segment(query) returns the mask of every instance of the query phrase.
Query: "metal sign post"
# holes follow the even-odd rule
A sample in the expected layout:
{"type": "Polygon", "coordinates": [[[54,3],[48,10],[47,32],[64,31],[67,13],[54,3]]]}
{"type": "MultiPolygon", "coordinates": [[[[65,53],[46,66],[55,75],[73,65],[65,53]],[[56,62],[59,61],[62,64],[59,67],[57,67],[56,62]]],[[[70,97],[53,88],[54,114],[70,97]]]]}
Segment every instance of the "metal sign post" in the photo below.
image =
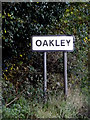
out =
{"type": "Polygon", "coordinates": [[[67,79],[67,52],[64,52],[64,83],[65,87],[64,88],[65,96],[67,96],[68,92],[67,79]]]}
{"type": "Polygon", "coordinates": [[[44,54],[44,102],[48,101],[47,100],[47,67],[46,62],[47,64],[46,58],[47,60],[46,53],[45,51],[44,54]]]}

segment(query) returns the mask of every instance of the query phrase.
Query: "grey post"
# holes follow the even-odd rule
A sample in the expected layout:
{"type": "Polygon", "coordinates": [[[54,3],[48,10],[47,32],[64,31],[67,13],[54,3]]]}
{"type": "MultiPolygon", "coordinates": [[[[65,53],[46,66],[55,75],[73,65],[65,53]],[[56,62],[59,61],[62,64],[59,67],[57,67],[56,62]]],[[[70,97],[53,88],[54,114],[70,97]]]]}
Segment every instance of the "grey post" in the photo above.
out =
{"type": "Polygon", "coordinates": [[[44,102],[48,101],[47,100],[47,63],[46,58],[47,60],[46,53],[45,51],[44,54],[44,102]]]}
{"type": "Polygon", "coordinates": [[[64,87],[65,91],[65,96],[67,96],[68,92],[67,77],[67,52],[65,50],[64,55],[64,81],[65,89],[64,87]]]}

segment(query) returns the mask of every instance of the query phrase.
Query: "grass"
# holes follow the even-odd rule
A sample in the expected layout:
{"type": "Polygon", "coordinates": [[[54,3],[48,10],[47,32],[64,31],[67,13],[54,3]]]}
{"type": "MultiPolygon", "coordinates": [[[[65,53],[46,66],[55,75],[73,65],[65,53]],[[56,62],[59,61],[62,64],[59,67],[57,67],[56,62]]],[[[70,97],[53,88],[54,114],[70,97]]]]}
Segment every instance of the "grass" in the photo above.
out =
{"type": "Polygon", "coordinates": [[[7,108],[4,105],[3,110],[3,118],[4,120],[7,119],[14,118],[12,119],[16,118],[19,119],[19,118],[24,119],[29,119],[34,118],[32,119],[39,118],[83,118],[81,119],[87,118],[87,120],[88,120],[88,92],[87,95],[83,94],[79,88],[74,89],[70,88],[68,91],[68,95],[66,101],[65,99],[62,91],[59,92],[57,96],[55,95],[51,95],[50,97],[50,94],[47,102],[48,103],[43,104],[43,102],[39,102],[39,104],[36,100],[36,99],[31,102],[30,100],[26,99],[22,96],[13,104],[7,108]]]}
{"type": "Polygon", "coordinates": [[[73,90],[69,90],[68,96],[66,100],[64,100],[64,96],[61,100],[61,96],[55,97],[57,96],[54,96],[50,97],[50,98],[47,103],[43,106],[43,104],[38,104],[36,108],[35,107],[36,111],[35,116],[38,118],[73,118],[78,117],[78,112],[79,114],[80,109],[84,108],[85,104],[84,105],[85,101],[85,98],[83,94],[81,94],[79,89],[75,89],[73,92],[73,90]]]}

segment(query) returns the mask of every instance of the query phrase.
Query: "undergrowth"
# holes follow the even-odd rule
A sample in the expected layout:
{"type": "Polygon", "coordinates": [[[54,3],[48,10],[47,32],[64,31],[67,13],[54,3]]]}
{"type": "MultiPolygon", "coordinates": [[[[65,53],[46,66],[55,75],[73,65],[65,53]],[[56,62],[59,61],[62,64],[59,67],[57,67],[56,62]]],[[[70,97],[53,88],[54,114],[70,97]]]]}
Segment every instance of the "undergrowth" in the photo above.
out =
{"type": "Polygon", "coordinates": [[[3,120],[8,119],[16,119],[14,118],[19,119],[19,118],[23,119],[27,119],[44,118],[63,118],[61,119],[68,118],[74,118],[89,119],[88,116],[88,96],[83,95],[79,88],[78,88],[74,90],[69,89],[68,92],[68,94],[67,99],[64,99],[64,95],[62,94],[57,96],[53,95],[54,96],[49,96],[49,98],[47,102],[46,103],[40,102],[39,104],[36,100],[31,102],[31,101],[26,99],[22,96],[13,104],[11,106],[7,107],[3,106],[3,120]]]}

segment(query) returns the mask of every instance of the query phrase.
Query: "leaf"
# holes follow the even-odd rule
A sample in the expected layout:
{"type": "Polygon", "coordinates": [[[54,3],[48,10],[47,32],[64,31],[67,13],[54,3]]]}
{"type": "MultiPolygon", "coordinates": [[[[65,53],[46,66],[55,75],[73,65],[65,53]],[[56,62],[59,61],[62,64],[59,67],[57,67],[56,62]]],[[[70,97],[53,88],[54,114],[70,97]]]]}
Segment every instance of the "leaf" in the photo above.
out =
{"type": "Polygon", "coordinates": [[[5,39],[5,42],[8,42],[8,39],[5,39]]]}

